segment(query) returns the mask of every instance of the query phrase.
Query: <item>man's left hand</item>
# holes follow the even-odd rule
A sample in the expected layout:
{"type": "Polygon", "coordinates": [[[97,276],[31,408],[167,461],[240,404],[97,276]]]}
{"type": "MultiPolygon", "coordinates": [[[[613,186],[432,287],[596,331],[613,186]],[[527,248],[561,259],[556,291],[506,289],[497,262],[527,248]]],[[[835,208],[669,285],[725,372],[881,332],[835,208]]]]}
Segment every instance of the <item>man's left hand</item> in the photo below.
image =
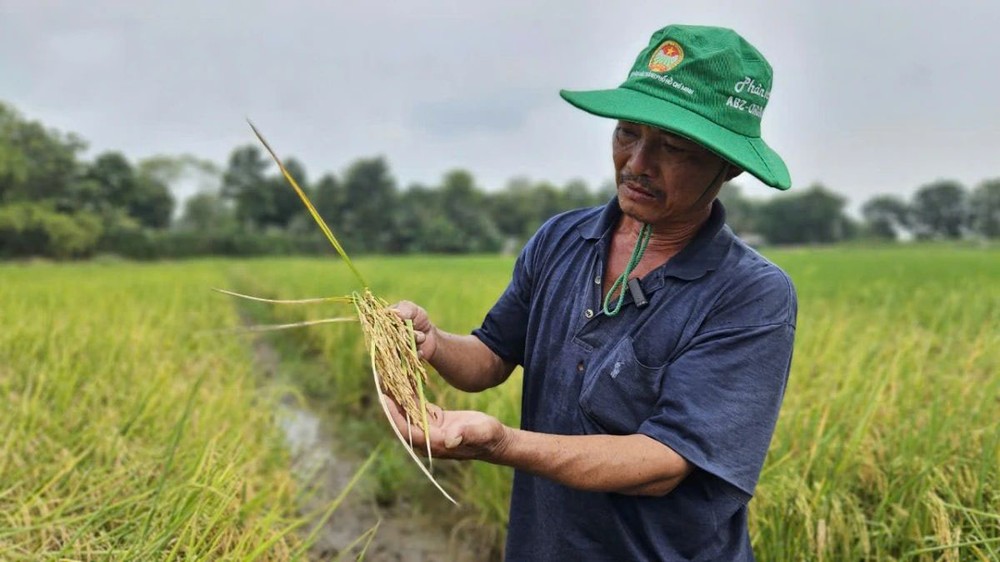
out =
{"type": "MultiPolygon", "coordinates": [[[[436,405],[428,403],[428,425],[432,456],[436,458],[495,461],[500,457],[510,438],[510,430],[493,417],[479,411],[446,411],[436,405]]],[[[395,424],[405,439],[411,436],[414,451],[426,454],[427,447],[424,434],[419,420],[410,420],[409,425],[403,411],[391,398],[383,395],[383,400],[395,424]]]]}

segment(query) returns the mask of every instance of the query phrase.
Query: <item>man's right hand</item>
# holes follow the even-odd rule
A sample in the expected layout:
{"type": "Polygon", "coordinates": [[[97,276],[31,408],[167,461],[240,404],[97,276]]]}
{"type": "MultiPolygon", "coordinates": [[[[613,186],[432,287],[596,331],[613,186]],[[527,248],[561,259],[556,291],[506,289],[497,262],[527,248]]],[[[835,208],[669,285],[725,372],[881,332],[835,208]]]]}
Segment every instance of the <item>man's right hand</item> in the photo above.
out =
{"type": "Polygon", "coordinates": [[[413,324],[414,334],[419,356],[424,360],[430,362],[437,348],[439,335],[436,326],[431,322],[425,309],[410,301],[404,301],[393,304],[390,308],[394,310],[398,316],[404,320],[411,320],[413,324]]]}
{"type": "Polygon", "coordinates": [[[453,387],[468,392],[478,392],[499,385],[508,378],[515,365],[506,363],[474,335],[455,335],[439,329],[431,322],[427,313],[423,308],[410,301],[401,301],[389,307],[402,319],[412,321],[419,356],[426,361],[453,387]]]}

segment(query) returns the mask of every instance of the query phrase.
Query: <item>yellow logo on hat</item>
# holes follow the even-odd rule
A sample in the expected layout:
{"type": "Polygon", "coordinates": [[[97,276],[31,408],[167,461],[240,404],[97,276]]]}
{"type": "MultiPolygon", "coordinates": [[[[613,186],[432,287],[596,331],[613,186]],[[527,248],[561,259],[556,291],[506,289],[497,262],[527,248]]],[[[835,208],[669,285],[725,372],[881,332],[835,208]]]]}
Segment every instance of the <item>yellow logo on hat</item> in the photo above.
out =
{"type": "Polygon", "coordinates": [[[652,72],[663,73],[668,72],[681,63],[684,57],[684,52],[681,46],[676,42],[672,40],[666,40],[653,53],[647,66],[652,72]]]}

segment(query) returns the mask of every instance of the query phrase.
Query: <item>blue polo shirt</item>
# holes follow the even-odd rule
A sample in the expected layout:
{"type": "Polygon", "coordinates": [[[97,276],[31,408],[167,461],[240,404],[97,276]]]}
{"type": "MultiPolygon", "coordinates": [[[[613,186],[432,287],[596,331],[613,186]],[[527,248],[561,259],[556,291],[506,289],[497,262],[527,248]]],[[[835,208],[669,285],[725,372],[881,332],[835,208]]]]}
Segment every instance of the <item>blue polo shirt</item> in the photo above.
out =
{"type": "Polygon", "coordinates": [[[619,314],[611,318],[602,313],[602,279],[612,233],[622,213],[615,198],[607,206],[568,212],[550,219],[526,245],[515,264],[512,281],[474,334],[501,358],[524,367],[521,428],[537,432],[571,435],[600,434],[644,434],[674,450],[696,469],[665,497],[651,497],[580,491],[525,472],[515,471],[506,549],[508,561],[753,560],[747,525],[747,503],[753,494],[777,418],[790,367],[797,307],[794,289],[786,274],[736,237],[726,225],[724,207],[716,200],[709,220],[681,252],[640,280],[649,305],[637,308],[629,295],[619,314]]]}

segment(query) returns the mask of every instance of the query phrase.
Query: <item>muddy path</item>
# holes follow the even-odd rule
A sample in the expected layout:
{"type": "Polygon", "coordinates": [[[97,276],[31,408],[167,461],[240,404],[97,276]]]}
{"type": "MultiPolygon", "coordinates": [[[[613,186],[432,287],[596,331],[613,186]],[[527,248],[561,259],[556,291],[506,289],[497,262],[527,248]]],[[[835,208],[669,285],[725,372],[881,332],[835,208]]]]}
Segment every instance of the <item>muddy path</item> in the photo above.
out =
{"type": "MultiPolygon", "coordinates": [[[[379,505],[370,486],[364,486],[363,482],[351,490],[321,530],[310,553],[312,560],[356,560],[365,541],[355,545],[356,540],[378,524],[378,528],[364,555],[365,562],[490,562],[498,558],[497,553],[489,551],[476,529],[468,525],[455,526],[454,516],[425,514],[402,500],[389,506],[379,505]]],[[[292,469],[301,485],[309,487],[312,492],[301,509],[306,514],[330,505],[348,485],[364,460],[354,457],[343,443],[339,443],[333,419],[318,414],[290,396],[281,401],[278,413],[278,420],[293,460],[292,469]]],[[[264,338],[256,338],[253,347],[256,366],[266,379],[280,380],[281,361],[277,350],[264,338]]]]}

